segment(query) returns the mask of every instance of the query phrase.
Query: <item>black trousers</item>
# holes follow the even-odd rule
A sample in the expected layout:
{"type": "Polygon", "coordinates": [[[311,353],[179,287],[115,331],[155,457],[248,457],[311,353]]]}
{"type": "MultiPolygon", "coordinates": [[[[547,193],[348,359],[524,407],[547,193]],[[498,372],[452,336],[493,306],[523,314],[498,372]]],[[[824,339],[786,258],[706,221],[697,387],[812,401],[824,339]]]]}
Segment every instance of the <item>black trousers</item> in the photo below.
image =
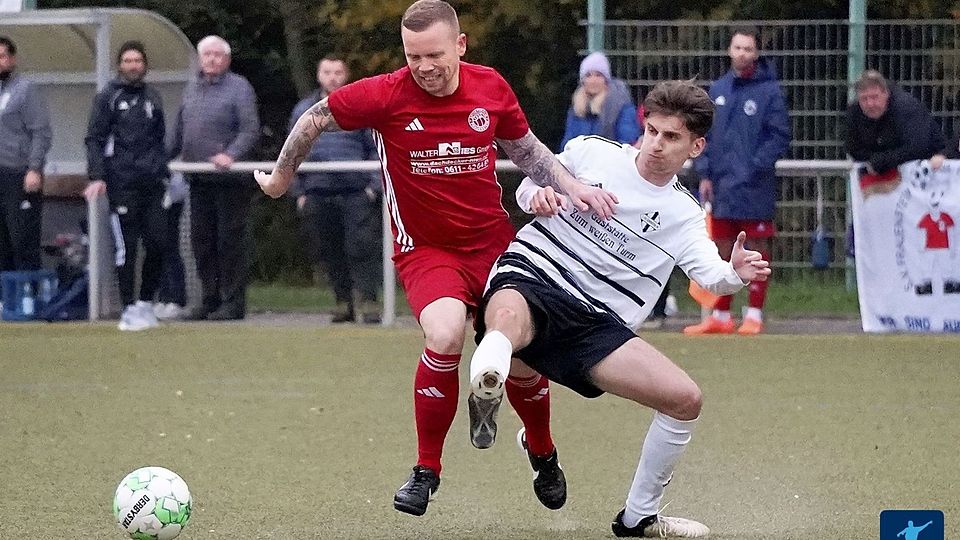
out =
{"type": "Polygon", "coordinates": [[[246,308],[246,289],[249,277],[252,243],[249,232],[248,217],[254,187],[236,175],[198,174],[190,176],[191,240],[202,290],[202,310],[208,313],[222,308],[243,316],[246,308]]]}
{"type": "Polygon", "coordinates": [[[187,303],[185,285],[185,272],[184,263],[180,251],[180,221],[184,204],[181,202],[172,204],[170,208],[166,210],[167,234],[168,246],[164,254],[160,289],[158,293],[158,301],[165,303],[173,303],[184,307],[187,303]]]}
{"type": "Polygon", "coordinates": [[[651,317],[658,318],[663,318],[667,316],[665,311],[667,299],[670,293],[669,279],[665,287],[657,301],[651,313],[651,317]]]}
{"type": "Polygon", "coordinates": [[[352,292],[356,289],[359,302],[373,302],[377,300],[382,278],[381,206],[378,198],[371,199],[364,191],[345,194],[335,195],[322,195],[308,192],[301,214],[304,231],[314,260],[325,266],[338,303],[353,304],[352,292]]]}
{"type": "Polygon", "coordinates": [[[26,193],[23,188],[25,171],[0,170],[0,271],[16,270],[20,271],[41,269],[41,254],[40,245],[41,235],[42,193],[26,193]]]}
{"type": "Polygon", "coordinates": [[[119,267],[118,282],[121,300],[125,306],[134,303],[134,295],[139,243],[142,239],[145,253],[141,275],[139,299],[145,301],[152,302],[159,288],[163,272],[164,258],[169,249],[166,212],[162,207],[161,202],[164,191],[160,188],[143,190],[123,190],[107,193],[112,212],[118,217],[125,251],[124,263],[119,267]]]}

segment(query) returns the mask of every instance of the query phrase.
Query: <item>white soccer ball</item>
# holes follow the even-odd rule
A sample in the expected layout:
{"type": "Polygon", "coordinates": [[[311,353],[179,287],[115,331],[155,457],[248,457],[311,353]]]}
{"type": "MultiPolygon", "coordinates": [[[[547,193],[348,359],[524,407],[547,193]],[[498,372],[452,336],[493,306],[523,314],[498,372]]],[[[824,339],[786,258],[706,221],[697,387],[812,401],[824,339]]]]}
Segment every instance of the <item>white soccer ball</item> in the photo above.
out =
{"type": "Polygon", "coordinates": [[[119,526],[135,540],[170,540],[178,536],[189,519],[192,507],[192,499],[187,485],[179,475],[162,467],[144,467],[127,474],[117,487],[113,505],[114,515],[119,526]]]}

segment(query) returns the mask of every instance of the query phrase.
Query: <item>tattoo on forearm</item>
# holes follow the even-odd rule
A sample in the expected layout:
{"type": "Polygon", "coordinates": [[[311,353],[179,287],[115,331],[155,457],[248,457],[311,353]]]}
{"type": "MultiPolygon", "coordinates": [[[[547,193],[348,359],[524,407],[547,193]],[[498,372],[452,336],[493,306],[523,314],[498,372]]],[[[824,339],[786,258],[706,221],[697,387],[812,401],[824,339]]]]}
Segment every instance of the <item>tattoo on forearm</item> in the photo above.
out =
{"type": "Polygon", "coordinates": [[[535,136],[532,131],[528,131],[526,135],[517,140],[498,140],[500,145],[511,160],[528,176],[538,185],[542,187],[552,187],[559,192],[564,192],[561,186],[560,179],[565,176],[569,177],[570,173],[563,166],[552,152],[541,142],[535,136]]]}
{"type": "Polygon", "coordinates": [[[326,97],[308,109],[298,120],[286,140],[277,161],[276,170],[282,174],[292,176],[308,154],[313,143],[322,132],[329,131],[336,131],[340,130],[329,108],[326,97]]]}

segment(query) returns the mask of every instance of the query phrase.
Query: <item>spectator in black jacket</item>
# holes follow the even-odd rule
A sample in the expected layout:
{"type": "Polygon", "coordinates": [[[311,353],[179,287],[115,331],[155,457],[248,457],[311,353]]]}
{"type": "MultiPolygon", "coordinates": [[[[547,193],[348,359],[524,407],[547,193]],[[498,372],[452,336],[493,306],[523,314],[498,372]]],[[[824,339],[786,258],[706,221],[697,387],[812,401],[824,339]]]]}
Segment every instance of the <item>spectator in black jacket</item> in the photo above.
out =
{"type": "Polygon", "coordinates": [[[123,252],[117,254],[120,296],[125,307],[119,325],[120,330],[136,331],[158,326],[152,303],[160,284],[164,254],[169,250],[166,213],[161,203],[165,189],[164,180],[169,176],[165,143],[165,121],[161,97],[155,89],[144,82],[148,64],[143,44],[137,41],[126,41],[120,48],[117,58],[118,76],[95,96],[85,140],[90,184],[84,193],[89,197],[107,193],[112,213],[116,216],[123,239],[123,252]],[[134,302],[135,273],[138,260],[138,244],[142,240],[145,250],[138,301],[134,302]]]}
{"type": "MultiPolygon", "coordinates": [[[[365,323],[377,323],[381,320],[378,294],[381,284],[381,206],[379,202],[381,184],[380,173],[339,172],[335,173],[300,173],[291,192],[297,197],[297,205],[313,260],[324,265],[336,298],[336,307],[332,322],[353,322],[357,316],[365,323]]],[[[379,159],[369,130],[331,132],[314,142],[306,161],[357,161],[379,159]]],[[[291,128],[307,109],[347,82],[350,73],[343,60],[329,55],[318,63],[317,71],[318,89],[295,106],[289,124],[291,128]]]]}
{"type": "Polygon", "coordinates": [[[955,160],[960,159],[960,130],[946,143],[944,150],[931,158],[931,164],[934,169],[938,169],[946,159],[955,160]]]}
{"type": "Polygon", "coordinates": [[[847,131],[846,150],[854,160],[865,162],[868,175],[880,175],[889,173],[903,163],[914,160],[930,158],[944,148],[944,140],[941,130],[928,111],[916,98],[889,82],[877,70],[866,70],[854,84],[857,100],[849,106],[847,114],[847,131]]]}

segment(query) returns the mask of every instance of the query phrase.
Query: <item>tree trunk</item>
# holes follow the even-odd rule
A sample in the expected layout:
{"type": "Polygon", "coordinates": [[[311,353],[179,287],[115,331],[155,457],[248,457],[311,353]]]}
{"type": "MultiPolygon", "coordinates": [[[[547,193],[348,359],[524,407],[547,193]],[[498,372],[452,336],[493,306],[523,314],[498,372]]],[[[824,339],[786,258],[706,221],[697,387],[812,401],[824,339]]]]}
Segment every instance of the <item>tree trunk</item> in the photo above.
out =
{"type": "Polygon", "coordinates": [[[310,10],[306,5],[296,0],[271,0],[271,4],[276,7],[283,21],[283,31],[287,54],[288,64],[297,94],[302,99],[316,87],[315,70],[307,56],[304,45],[308,31],[311,27],[310,20],[310,10]]]}

